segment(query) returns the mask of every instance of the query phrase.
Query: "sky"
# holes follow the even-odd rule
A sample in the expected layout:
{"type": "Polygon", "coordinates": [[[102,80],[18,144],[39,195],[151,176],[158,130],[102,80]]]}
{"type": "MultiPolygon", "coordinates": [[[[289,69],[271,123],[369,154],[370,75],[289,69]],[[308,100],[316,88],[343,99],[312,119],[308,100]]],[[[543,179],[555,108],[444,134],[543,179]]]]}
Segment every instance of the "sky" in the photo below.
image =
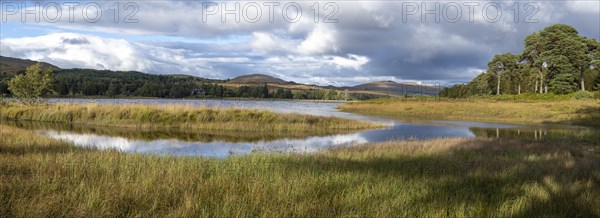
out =
{"type": "Polygon", "coordinates": [[[46,62],[65,68],[87,68],[146,72],[154,74],[185,74],[208,78],[225,79],[248,74],[266,74],[287,80],[310,84],[343,86],[385,80],[447,85],[467,82],[485,70],[488,60],[498,53],[520,53],[523,48],[523,38],[552,24],[561,23],[573,26],[584,36],[600,40],[600,0],[501,1],[434,1],[312,1],[308,0],[283,2],[277,1],[108,1],[15,1],[1,0],[0,55],[46,62]]]}

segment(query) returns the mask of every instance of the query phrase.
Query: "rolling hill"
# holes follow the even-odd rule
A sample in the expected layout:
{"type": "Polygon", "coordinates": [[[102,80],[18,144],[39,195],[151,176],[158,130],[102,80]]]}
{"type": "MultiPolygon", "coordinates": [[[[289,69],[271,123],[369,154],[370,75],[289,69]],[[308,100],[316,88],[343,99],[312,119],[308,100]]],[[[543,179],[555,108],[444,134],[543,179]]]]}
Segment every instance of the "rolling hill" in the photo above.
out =
{"type": "Polygon", "coordinates": [[[248,75],[245,75],[234,78],[227,82],[227,83],[246,84],[262,84],[266,83],[273,84],[285,84],[294,83],[292,82],[284,81],[284,80],[270,76],[262,74],[252,74],[248,75]]]}
{"type": "Polygon", "coordinates": [[[381,93],[389,94],[393,95],[404,94],[416,94],[431,95],[435,95],[439,93],[440,87],[438,87],[427,85],[423,85],[415,83],[399,83],[392,81],[381,81],[375,82],[367,83],[348,88],[349,90],[356,91],[363,91],[381,93]]]}
{"type": "Polygon", "coordinates": [[[249,75],[245,75],[237,77],[226,82],[225,86],[240,85],[238,84],[257,85],[268,84],[269,87],[280,88],[312,90],[322,88],[340,90],[340,91],[347,90],[351,93],[358,94],[367,94],[385,96],[401,96],[407,94],[411,95],[415,94],[432,95],[439,93],[440,88],[432,86],[413,83],[399,83],[392,81],[383,81],[367,83],[351,87],[335,87],[331,86],[323,87],[319,87],[312,85],[301,84],[293,82],[289,82],[275,77],[261,74],[253,74],[249,75]]]}

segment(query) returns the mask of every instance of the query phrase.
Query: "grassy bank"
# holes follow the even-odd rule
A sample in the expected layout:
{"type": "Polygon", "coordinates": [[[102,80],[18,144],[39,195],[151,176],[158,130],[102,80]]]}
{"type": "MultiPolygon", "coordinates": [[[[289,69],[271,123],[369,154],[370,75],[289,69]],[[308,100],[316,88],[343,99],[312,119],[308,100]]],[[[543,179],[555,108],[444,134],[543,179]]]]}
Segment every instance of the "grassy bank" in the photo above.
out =
{"type": "Polygon", "coordinates": [[[223,142],[247,142],[270,141],[281,139],[300,139],[312,136],[323,136],[333,134],[344,134],[356,132],[352,130],[336,130],[317,132],[294,131],[290,132],[254,131],[231,131],[205,130],[199,131],[196,129],[144,129],[128,128],[97,126],[81,124],[73,124],[50,122],[24,121],[6,121],[0,121],[0,124],[35,131],[39,130],[50,131],[64,131],[81,134],[90,134],[106,136],[119,137],[136,140],[148,141],[166,139],[176,139],[181,141],[194,142],[212,142],[216,141],[223,142]]]}
{"type": "Polygon", "coordinates": [[[194,216],[262,216],[271,217],[294,216],[359,216],[363,217],[398,216],[425,216],[429,217],[450,216],[548,216],[585,217],[600,216],[600,156],[596,148],[579,144],[480,139],[444,139],[425,141],[400,141],[338,149],[309,155],[275,154],[260,154],[222,159],[210,159],[189,157],[147,156],[75,148],[68,144],[36,135],[29,131],[0,125],[0,214],[19,217],[26,216],[167,216],[171,217],[194,216]]]}
{"type": "Polygon", "coordinates": [[[260,132],[312,132],[316,133],[343,130],[356,130],[383,127],[379,124],[363,122],[348,119],[295,114],[283,114],[266,111],[244,109],[200,108],[184,106],[161,106],[127,105],[74,104],[52,104],[29,107],[13,104],[0,107],[0,118],[10,120],[34,121],[80,124],[104,126],[151,129],[160,129],[175,128],[189,130],[212,130],[260,132]]]}
{"type": "Polygon", "coordinates": [[[434,119],[449,120],[478,121],[508,123],[529,124],[557,123],[564,124],[572,124],[590,126],[600,126],[600,100],[572,100],[568,99],[550,100],[530,100],[517,101],[490,99],[452,100],[444,99],[436,101],[432,99],[422,100],[381,99],[369,101],[351,103],[339,106],[342,111],[364,114],[398,118],[407,120],[414,119],[436,120],[434,119]]]}

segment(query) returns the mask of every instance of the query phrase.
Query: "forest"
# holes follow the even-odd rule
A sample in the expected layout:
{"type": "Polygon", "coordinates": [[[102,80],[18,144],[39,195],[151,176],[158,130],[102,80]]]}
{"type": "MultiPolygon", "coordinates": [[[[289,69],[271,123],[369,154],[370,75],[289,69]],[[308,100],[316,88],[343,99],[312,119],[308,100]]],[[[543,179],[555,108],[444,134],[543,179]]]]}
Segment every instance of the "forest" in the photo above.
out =
{"type": "MultiPolygon", "coordinates": [[[[83,69],[61,69],[53,72],[53,82],[49,97],[142,97],[169,98],[262,98],[295,99],[342,100],[348,98],[347,94],[341,91],[316,87],[312,90],[280,88],[270,87],[266,84],[251,84],[234,87],[222,85],[228,80],[214,80],[184,75],[155,75],[132,71],[118,71],[83,69]]],[[[8,81],[13,77],[9,75],[0,75],[0,95],[8,96],[12,95],[8,87],[8,81]]],[[[366,98],[369,96],[356,95],[355,98],[366,98]]],[[[16,74],[24,74],[24,71],[16,74]]]]}
{"type": "Polygon", "coordinates": [[[461,98],[484,95],[518,95],[524,93],[543,93],[566,94],[582,91],[595,91],[600,90],[600,44],[596,40],[581,36],[575,28],[562,24],[555,24],[526,37],[524,41],[524,49],[521,54],[504,53],[495,55],[487,65],[487,70],[468,83],[446,88],[440,91],[440,97],[461,98]]]}

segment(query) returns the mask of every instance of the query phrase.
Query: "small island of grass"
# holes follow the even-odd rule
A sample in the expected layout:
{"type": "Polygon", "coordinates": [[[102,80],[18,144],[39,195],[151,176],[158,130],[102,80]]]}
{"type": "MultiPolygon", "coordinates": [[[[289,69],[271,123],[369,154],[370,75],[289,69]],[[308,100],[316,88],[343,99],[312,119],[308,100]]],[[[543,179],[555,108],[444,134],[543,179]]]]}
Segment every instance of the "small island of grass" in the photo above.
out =
{"type": "Polygon", "coordinates": [[[159,106],[137,105],[111,105],[89,104],[57,104],[37,105],[26,107],[15,104],[8,104],[0,107],[0,118],[8,120],[25,121],[35,121],[117,127],[148,129],[170,129],[236,131],[253,132],[277,132],[281,133],[290,132],[317,133],[368,129],[385,127],[380,124],[335,117],[327,117],[298,114],[284,114],[267,111],[248,109],[222,108],[200,108],[181,105],[159,106]]]}

